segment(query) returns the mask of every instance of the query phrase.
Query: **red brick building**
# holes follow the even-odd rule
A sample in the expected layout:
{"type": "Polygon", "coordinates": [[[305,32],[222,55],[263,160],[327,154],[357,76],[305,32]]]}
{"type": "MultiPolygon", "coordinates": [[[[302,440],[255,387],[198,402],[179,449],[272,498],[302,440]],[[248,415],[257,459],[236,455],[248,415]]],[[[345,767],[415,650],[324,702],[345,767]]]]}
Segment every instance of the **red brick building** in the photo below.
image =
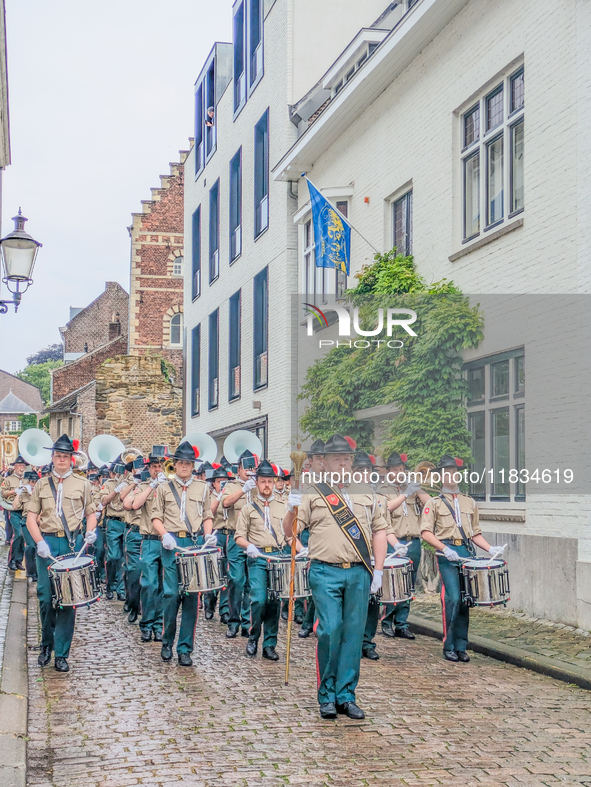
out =
{"type": "Polygon", "coordinates": [[[152,189],[152,200],[142,202],[142,213],[133,213],[133,222],[129,229],[131,240],[131,276],[129,322],[129,355],[143,355],[151,352],[162,356],[176,366],[179,383],[182,378],[183,350],[183,285],[184,163],[189,151],[180,151],[180,162],[170,164],[170,175],[161,176],[161,187],[152,189]]]}
{"type": "Polygon", "coordinates": [[[84,354],[92,352],[118,337],[123,335],[127,337],[129,297],[128,293],[116,282],[106,282],[104,292],[86,307],[80,308],[70,308],[70,321],[63,327],[59,328],[64,345],[64,360],[66,364],[77,359],[84,354]]]}

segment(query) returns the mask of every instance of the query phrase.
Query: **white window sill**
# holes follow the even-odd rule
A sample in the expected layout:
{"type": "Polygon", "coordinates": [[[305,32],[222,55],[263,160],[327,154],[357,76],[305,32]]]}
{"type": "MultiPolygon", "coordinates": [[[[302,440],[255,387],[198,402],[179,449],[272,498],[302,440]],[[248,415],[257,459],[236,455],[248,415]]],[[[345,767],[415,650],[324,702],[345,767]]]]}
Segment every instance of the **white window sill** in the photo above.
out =
{"type": "Polygon", "coordinates": [[[449,256],[449,261],[454,262],[473,251],[482,247],[494,241],[508,233],[524,225],[524,217],[520,215],[517,219],[511,220],[507,223],[487,233],[466,245],[456,252],[449,256]]]}

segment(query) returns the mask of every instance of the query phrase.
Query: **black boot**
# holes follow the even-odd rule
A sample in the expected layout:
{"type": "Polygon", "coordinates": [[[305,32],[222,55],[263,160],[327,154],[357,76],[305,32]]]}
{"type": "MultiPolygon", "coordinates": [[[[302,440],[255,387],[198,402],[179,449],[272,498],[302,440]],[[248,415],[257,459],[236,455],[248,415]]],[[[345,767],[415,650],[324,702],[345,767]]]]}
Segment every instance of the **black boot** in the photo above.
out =
{"type": "Polygon", "coordinates": [[[410,640],[415,640],[415,635],[407,628],[402,629],[395,629],[395,636],[399,638],[404,638],[410,640]]]}
{"type": "Polygon", "coordinates": [[[172,657],[172,649],[170,646],[163,644],[161,651],[161,657],[163,661],[167,662],[171,661],[172,657]]]}
{"type": "Polygon", "coordinates": [[[370,647],[364,648],[362,653],[363,657],[372,660],[379,660],[379,654],[375,651],[375,646],[371,645],[370,647]]]}
{"type": "Polygon", "coordinates": [[[69,672],[69,666],[66,658],[62,657],[55,657],[55,670],[59,672],[69,672]]]}
{"type": "Polygon", "coordinates": [[[256,656],[257,652],[257,641],[255,640],[249,639],[249,640],[246,647],[246,653],[247,655],[252,657],[256,656]]]}
{"type": "Polygon", "coordinates": [[[298,633],[298,637],[301,638],[305,638],[309,637],[313,630],[305,627],[302,627],[298,633]]]}
{"type": "Polygon", "coordinates": [[[220,623],[224,625],[225,625],[228,623],[229,617],[229,613],[223,613],[220,617],[220,623]]]}
{"type": "Polygon", "coordinates": [[[342,704],[337,703],[336,706],[337,713],[345,715],[352,719],[360,720],[365,718],[365,714],[354,702],[350,701],[342,704]]]}
{"type": "Polygon", "coordinates": [[[134,624],[137,620],[138,616],[138,610],[136,610],[132,609],[129,613],[128,617],[128,621],[130,624],[134,624]]]}
{"type": "Polygon", "coordinates": [[[190,654],[186,653],[179,653],[178,656],[178,662],[180,666],[189,667],[193,664],[190,654]]]}
{"type": "Polygon", "coordinates": [[[457,651],[457,653],[458,661],[461,662],[466,663],[470,661],[470,657],[466,651],[457,651]]]}
{"type": "Polygon", "coordinates": [[[276,652],[274,647],[264,647],[262,652],[263,658],[273,661],[279,661],[279,656],[276,652]]]}
{"type": "Polygon", "coordinates": [[[144,630],[143,628],[141,631],[141,642],[146,643],[151,641],[152,639],[152,631],[148,629],[144,630]]]}
{"type": "Polygon", "coordinates": [[[242,637],[246,638],[250,636],[249,629],[248,627],[241,627],[241,637],[242,637]]]}
{"type": "Polygon", "coordinates": [[[236,638],[238,633],[239,625],[240,624],[234,623],[229,623],[228,625],[228,629],[226,632],[226,637],[230,639],[231,638],[236,638]]]}
{"type": "Polygon", "coordinates": [[[38,659],[38,665],[43,667],[50,663],[52,650],[50,646],[45,646],[41,648],[40,653],[38,659]]]}
{"type": "Polygon", "coordinates": [[[458,656],[455,651],[448,651],[444,650],[443,653],[443,657],[447,660],[453,662],[458,662],[459,660],[458,656]]]}

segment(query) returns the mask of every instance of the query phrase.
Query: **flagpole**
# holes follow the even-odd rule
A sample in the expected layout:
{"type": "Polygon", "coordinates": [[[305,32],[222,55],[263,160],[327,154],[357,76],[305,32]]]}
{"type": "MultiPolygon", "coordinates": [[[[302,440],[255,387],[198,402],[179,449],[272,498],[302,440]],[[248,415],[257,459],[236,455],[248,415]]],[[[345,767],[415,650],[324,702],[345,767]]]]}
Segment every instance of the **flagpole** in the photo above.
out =
{"type": "MultiPolygon", "coordinates": [[[[356,233],[373,249],[376,254],[380,254],[379,250],[375,248],[371,242],[366,238],[362,234],[342,213],[337,207],[333,208],[337,211],[345,223],[356,233]]],[[[322,194],[321,190],[315,187],[306,174],[307,173],[302,173],[302,176],[316,188],[319,193],[322,194]]]]}

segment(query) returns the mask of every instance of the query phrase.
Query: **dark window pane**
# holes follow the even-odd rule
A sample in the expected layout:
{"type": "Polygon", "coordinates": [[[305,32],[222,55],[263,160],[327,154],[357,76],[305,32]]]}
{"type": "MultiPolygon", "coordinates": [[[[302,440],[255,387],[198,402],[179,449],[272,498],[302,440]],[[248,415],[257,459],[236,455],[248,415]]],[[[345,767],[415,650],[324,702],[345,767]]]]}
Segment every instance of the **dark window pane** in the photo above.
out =
{"type": "Polygon", "coordinates": [[[521,393],[525,392],[525,360],[523,356],[515,357],[515,393],[521,393]]]}
{"type": "MultiPolygon", "coordinates": [[[[525,468],[525,407],[518,407],[515,412],[516,418],[516,468],[519,472],[525,468]]],[[[515,496],[521,500],[525,500],[525,484],[520,481],[515,486],[515,496]]]]}
{"type": "Polygon", "coordinates": [[[491,225],[501,220],[504,214],[503,158],[503,136],[499,136],[487,145],[487,225],[491,225]]]}
{"type": "Polygon", "coordinates": [[[524,72],[523,69],[519,72],[511,77],[511,106],[510,111],[513,112],[523,107],[524,105],[524,72]]]}
{"type": "Polygon", "coordinates": [[[241,356],[241,291],[239,291],[230,298],[229,305],[229,400],[240,397],[241,387],[241,366],[240,362],[241,356]]]}
{"type": "Polygon", "coordinates": [[[219,275],[219,179],[210,190],[209,201],[209,280],[211,284],[219,275]]]}
{"type": "Polygon", "coordinates": [[[509,497],[510,487],[509,480],[509,408],[498,409],[491,411],[492,459],[494,480],[491,489],[491,494],[497,497],[509,497]]]}
{"type": "Polygon", "coordinates": [[[192,415],[198,415],[200,407],[200,325],[196,325],[192,331],[192,345],[191,368],[191,387],[192,391],[191,402],[191,409],[192,415]]]}
{"type": "Polygon", "coordinates": [[[470,481],[470,495],[479,499],[484,499],[486,490],[485,479],[483,472],[485,468],[485,415],[484,411],[474,413],[470,413],[468,417],[468,426],[471,436],[471,449],[474,461],[470,469],[471,472],[477,472],[482,479],[475,482],[470,481]]]}
{"type": "Polygon", "coordinates": [[[480,154],[478,151],[464,160],[464,240],[478,235],[480,231],[480,154]]]}
{"type": "Polygon", "coordinates": [[[511,137],[511,204],[510,209],[512,213],[522,209],[524,206],[524,122],[523,121],[513,126],[510,131],[511,137]]]}
{"type": "Polygon", "coordinates": [[[215,58],[214,58],[207,72],[206,79],[205,113],[205,118],[210,125],[205,125],[206,139],[206,157],[210,155],[214,150],[216,145],[216,130],[215,113],[213,122],[207,111],[211,108],[215,109],[216,102],[215,98],[215,58]]]}
{"type": "Polygon", "coordinates": [[[170,343],[173,345],[177,345],[181,344],[181,315],[180,313],[173,316],[170,323],[170,343]]]}
{"type": "Polygon", "coordinates": [[[255,145],[254,178],[255,220],[255,237],[268,227],[269,219],[269,144],[268,121],[268,109],[255,126],[255,145]]]}
{"type": "Polygon", "coordinates": [[[484,400],[485,392],[485,367],[478,367],[468,370],[469,403],[479,402],[484,400]]]}
{"type": "Polygon", "coordinates": [[[267,385],[268,373],[268,269],[266,268],[254,278],[254,362],[254,388],[256,389],[267,385]]]}
{"type": "Polygon", "coordinates": [[[241,226],[242,212],[242,179],[241,148],[235,155],[230,163],[230,208],[229,212],[230,230],[230,262],[240,255],[242,248],[242,230],[241,226]]]}
{"type": "Polygon", "coordinates": [[[233,70],[234,74],[234,110],[237,110],[244,101],[246,96],[245,63],[245,43],[244,39],[245,35],[244,22],[244,3],[241,3],[234,16],[233,23],[233,46],[234,66],[233,70]]]}
{"type": "Polygon", "coordinates": [[[204,147],[203,143],[204,133],[204,120],[203,97],[203,89],[201,84],[195,93],[195,141],[194,145],[195,149],[195,173],[200,172],[204,165],[204,147]]]}
{"type": "Polygon", "coordinates": [[[487,131],[494,128],[503,122],[503,100],[504,96],[503,87],[502,85],[485,99],[486,105],[486,127],[487,131]]]}
{"type": "Polygon", "coordinates": [[[412,190],[393,203],[393,223],[394,231],[393,244],[396,248],[398,253],[407,256],[412,254],[412,190]]]}
{"type": "Polygon", "coordinates": [[[508,396],[509,392],[509,360],[505,360],[491,365],[491,397],[508,396]]]}
{"type": "Polygon", "coordinates": [[[208,399],[208,403],[209,409],[217,407],[219,402],[219,377],[218,373],[219,359],[219,352],[218,329],[219,311],[215,310],[209,317],[209,371],[208,380],[209,384],[208,399]]]}
{"type": "Polygon", "coordinates": [[[464,136],[463,147],[467,147],[479,139],[480,129],[480,106],[478,105],[464,115],[464,136]]]}
{"type": "Polygon", "coordinates": [[[198,298],[201,293],[201,228],[200,207],[192,214],[192,299],[198,298]]]}

